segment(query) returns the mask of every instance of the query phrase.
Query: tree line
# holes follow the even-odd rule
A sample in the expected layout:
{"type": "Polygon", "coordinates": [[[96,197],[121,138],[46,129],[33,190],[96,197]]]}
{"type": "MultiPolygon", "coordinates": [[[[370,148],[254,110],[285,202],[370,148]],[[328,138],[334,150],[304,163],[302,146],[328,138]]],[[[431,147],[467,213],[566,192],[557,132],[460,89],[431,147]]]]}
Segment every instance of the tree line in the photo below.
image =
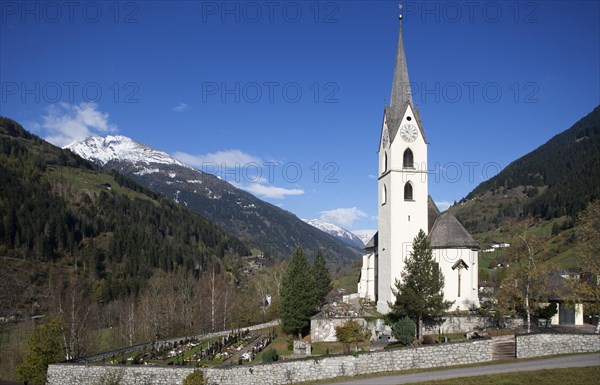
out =
{"type": "MultiPolygon", "coordinates": [[[[154,193],[114,171],[102,173],[91,164],[69,151],[55,147],[28,133],[16,123],[6,118],[0,118],[0,256],[36,263],[54,263],[72,268],[90,281],[93,288],[92,297],[102,304],[138,293],[157,270],[171,272],[180,267],[197,274],[217,259],[251,254],[248,246],[199,215],[193,214],[166,198],[154,193]],[[86,185],[89,180],[109,180],[111,186],[86,185]]],[[[17,310],[18,302],[0,301],[4,314],[17,310]]],[[[21,303],[32,299],[22,298],[21,303]]]]}
{"type": "Polygon", "coordinates": [[[509,165],[496,176],[482,183],[467,196],[467,200],[483,195],[487,191],[497,191],[501,189],[512,189],[519,186],[527,187],[528,201],[523,208],[523,214],[546,219],[558,218],[564,215],[574,217],[585,208],[588,202],[600,198],[600,143],[600,105],[567,130],[555,136],[543,145],[509,165]],[[548,187],[540,194],[538,187],[548,187]]]}

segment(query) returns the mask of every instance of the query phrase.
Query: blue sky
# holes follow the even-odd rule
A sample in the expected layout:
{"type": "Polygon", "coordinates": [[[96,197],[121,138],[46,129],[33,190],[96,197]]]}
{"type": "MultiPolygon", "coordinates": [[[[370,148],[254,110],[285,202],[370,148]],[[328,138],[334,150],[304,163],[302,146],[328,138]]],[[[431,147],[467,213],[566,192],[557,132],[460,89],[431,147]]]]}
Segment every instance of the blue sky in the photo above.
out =
{"type": "MultiPolygon", "coordinates": [[[[210,171],[303,218],[322,218],[355,230],[376,228],[377,150],[384,103],[389,99],[397,41],[398,1],[192,2],[41,2],[1,1],[0,6],[0,113],[21,122],[26,128],[61,145],[89,134],[122,134],[175,155],[181,159],[210,171]]],[[[429,2],[404,2],[404,38],[414,101],[419,107],[429,145],[430,193],[442,208],[468,194],[478,183],[567,128],[600,103],[600,3],[596,1],[488,2],[429,2]]]]}

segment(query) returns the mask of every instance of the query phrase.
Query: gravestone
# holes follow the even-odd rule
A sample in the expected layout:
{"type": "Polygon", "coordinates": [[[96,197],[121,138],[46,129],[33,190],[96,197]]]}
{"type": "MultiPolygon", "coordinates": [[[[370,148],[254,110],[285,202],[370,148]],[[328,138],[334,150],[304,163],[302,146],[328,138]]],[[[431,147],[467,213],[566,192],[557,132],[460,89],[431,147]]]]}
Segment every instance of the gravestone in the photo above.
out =
{"type": "Polygon", "coordinates": [[[294,340],[293,345],[293,354],[296,355],[303,355],[310,356],[311,354],[311,343],[307,342],[303,340],[294,340]]]}

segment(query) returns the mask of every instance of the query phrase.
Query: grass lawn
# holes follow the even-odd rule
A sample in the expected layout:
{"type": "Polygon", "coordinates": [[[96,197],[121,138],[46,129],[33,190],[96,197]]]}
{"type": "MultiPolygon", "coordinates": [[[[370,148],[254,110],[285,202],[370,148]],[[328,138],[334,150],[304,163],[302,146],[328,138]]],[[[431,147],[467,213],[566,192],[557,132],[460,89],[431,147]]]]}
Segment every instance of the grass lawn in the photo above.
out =
{"type": "Polygon", "coordinates": [[[356,293],[357,291],[358,278],[360,274],[360,267],[356,267],[358,268],[353,268],[343,275],[340,276],[333,280],[333,288],[336,293],[338,288],[342,288],[346,290],[346,294],[356,293]]]}
{"type": "MultiPolygon", "coordinates": [[[[277,336],[275,340],[268,345],[265,350],[258,354],[255,358],[254,362],[262,362],[262,357],[264,352],[272,348],[276,349],[278,356],[287,356],[293,354],[293,351],[288,350],[287,345],[288,347],[288,342],[289,336],[283,333],[281,326],[277,326],[276,329],[277,336]]],[[[269,331],[272,329],[264,329],[269,331]]]]}
{"type": "MultiPolygon", "coordinates": [[[[344,343],[336,342],[318,342],[312,344],[312,356],[319,356],[326,355],[329,350],[329,354],[341,354],[346,352],[346,346],[344,343]]],[[[364,347],[367,351],[370,345],[370,341],[365,341],[361,342],[348,344],[351,351],[355,350],[357,346],[362,350],[364,347]]]]}
{"type": "MultiPolygon", "coordinates": [[[[382,372],[345,377],[341,377],[297,383],[300,385],[318,385],[363,379],[371,379],[375,380],[379,377],[385,377],[427,372],[431,372],[462,368],[486,366],[508,363],[531,361],[535,361],[543,359],[577,355],[587,353],[581,353],[577,354],[565,354],[542,357],[538,357],[519,359],[507,359],[491,361],[479,363],[438,367],[423,369],[411,369],[399,371],[382,372]]],[[[503,378],[508,374],[498,374],[496,375],[467,377],[449,380],[441,380],[412,383],[410,384],[429,385],[452,385],[456,384],[465,385],[526,385],[554,385],[560,383],[538,381],[536,376],[533,381],[529,376],[526,377],[529,382],[488,382],[486,378],[503,378]],[[470,379],[476,379],[472,383],[470,379]],[[458,381],[456,382],[445,382],[447,381],[458,381]]],[[[579,385],[596,384],[598,380],[580,382],[578,375],[568,376],[575,381],[567,382],[568,385],[579,385]]],[[[576,373],[590,369],[600,370],[600,367],[591,367],[587,368],[575,368],[559,369],[576,373]]],[[[557,370],[556,368],[551,370],[545,370],[513,373],[521,376],[525,373],[540,373],[557,370]]],[[[597,377],[599,373],[594,371],[593,376],[597,377]]],[[[566,381],[563,379],[561,385],[566,381]]]]}
{"type": "Polygon", "coordinates": [[[126,195],[131,199],[139,198],[149,201],[156,205],[159,203],[147,196],[141,193],[136,192],[120,186],[118,184],[109,174],[95,172],[67,167],[54,166],[48,169],[46,174],[51,181],[65,180],[70,181],[72,185],[81,190],[85,190],[92,191],[99,194],[104,188],[99,186],[110,183],[111,189],[114,193],[126,195]]]}
{"type": "Polygon", "coordinates": [[[544,370],[527,372],[509,373],[492,375],[469,377],[435,381],[419,382],[420,385],[478,385],[482,384],[491,385],[527,385],[531,384],[542,385],[586,384],[597,384],[600,377],[600,367],[594,367],[557,369],[544,370]]]}
{"type": "Polygon", "coordinates": [[[485,268],[486,269],[492,268],[491,267],[492,262],[496,260],[496,257],[500,255],[500,251],[498,250],[494,250],[496,251],[484,253],[482,252],[479,253],[479,268],[481,269],[485,268]]]}

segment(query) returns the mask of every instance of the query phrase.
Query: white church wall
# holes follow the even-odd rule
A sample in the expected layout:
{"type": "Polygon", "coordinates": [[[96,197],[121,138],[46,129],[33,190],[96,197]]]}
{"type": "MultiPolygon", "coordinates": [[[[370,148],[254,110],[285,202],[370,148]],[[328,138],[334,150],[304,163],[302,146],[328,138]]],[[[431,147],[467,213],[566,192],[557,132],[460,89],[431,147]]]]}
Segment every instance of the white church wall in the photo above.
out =
{"type": "Polygon", "coordinates": [[[584,317],[583,304],[575,304],[575,325],[579,325],[580,326],[584,324],[584,317]]]}
{"type": "Polygon", "coordinates": [[[445,279],[444,294],[445,299],[454,302],[450,310],[467,310],[472,306],[479,307],[478,290],[478,254],[477,250],[466,249],[462,248],[452,248],[450,249],[434,249],[433,254],[440,267],[445,279]],[[460,291],[459,288],[458,269],[452,269],[452,266],[456,264],[459,260],[463,260],[469,268],[460,270],[460,291]]]}
{"type": "MultiPolygon", "coordinates": [[[[392,290],[397,279],[401,279],[401,274],[404,268],[404,263],[412,249],[412,241],[421,229],[427,233],[428,225],[428,207],[427,154],[427,146],[419,129],[419,135],[415,141],[408,143],[404,141],[398,133],[387,150],[382,146],[380,150],[380,164],[384,165],[386,153],[389,164],[386,172],[384,167],[380,167],[380,173],[384,173],[379,182],[379,191],[380,195],[379,210],[378,283],[378,299],[377,308],[379,312],[385,313],[389,312],[388,302],[394,301],[392,290]],[[403,168],[403,158],[404,152],[408,147],[413,153],[414,169],[403,168]],[[413,200],[405,200],[404,189],[407,182],[411,184],[413,192],[413,200]],[[384,187],[387,193],[384,201],[382,194],[384,187]]],[[[409,105],[400,125],[409,123],[419,128],[412,109],[409,105]]],[[[388,127],[384,122],[383,131],[388,127]]]]}
{"type": "Polygon", "coordinates": [[[368,253],[363,255],[363,264],[361,270],[361,278],[358,284],[358,293],[359,297],[371,301],[375,300],[375,253],[368,253]]]}

